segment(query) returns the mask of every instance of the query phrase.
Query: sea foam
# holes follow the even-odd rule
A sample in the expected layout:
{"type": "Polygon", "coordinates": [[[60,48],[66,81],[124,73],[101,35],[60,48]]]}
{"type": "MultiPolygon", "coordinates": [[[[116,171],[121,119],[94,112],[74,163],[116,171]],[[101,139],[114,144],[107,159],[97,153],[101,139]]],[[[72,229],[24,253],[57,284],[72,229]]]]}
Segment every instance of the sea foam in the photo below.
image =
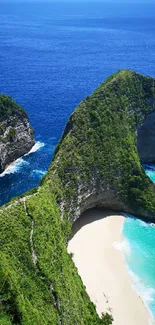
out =
{"type": "Polygon", "coordinates": [[[149,227],[150,225],[150,224],[145,222],[141,220],[139,220],[140,227],[141,226],[145,228],[149,227]]]}
{"type": "Polygon", "coordinates": [[[30,154],[34,153],[39,150],[46,145],[42,142],[38,141],[37,141],[28,153],[27,153],[23,156],[28,156],[30,154]]]}
{"type": "Polygon", "coordinates": [[[14,173],[19,171],[23,166],[24,165],[28,165],[28,162],[23,159],[24,158],[20,158],[18,159],[7,167],[4,172],[0,174],[0,177],[3,177],[9,174],[14,174],[14,173]]]}
{"type": "MultiPolygon", "coordinates": [[[[3,177],[9,174],[13,174],[19,171],[23,166],[23,165],[27,165],[30,163],[22,158],[19,158],[8,166],[3,173],[0,174],[0,177],[3,177]]],[[[34,153],[39,150],[43,147],[44,147],[45,144],[42,142],[37,141],[30,151],[22,157],[28,156],[30,154],[34,153]]],[[[44,171],[42,171],[43,173],[44,175],[44,171]]]]}
{"type": "Polygon", "coordinates": [[[141,298],[142,298],[146,305],[147,305],[154,300],[153,295],[155,295],[155,289],[151,287],[145,285],[142,281],[132,270],[128,268],[128,271],[132,279],[132,284],[137,293],[138,294],[139,294],[141,298]]]}
{"type": "MultiPolygon", "coordinates": [[[[150,314],[150,325],[152,325],[153,314],[152,313],[150,304],[154,302],[155,290],[155,289],[150,286],[146,286],[138,276],[132,271],[127,263],[126,262],[126,266],[131,279],[131,284],[133,288],[136,292],[141,298],[144,303],[150,314]]],[[[113,245],[116,250],[121,251],[124,255],[124,257],[131,256],[132,253],[129,241],[125,238],[124,238],[122,242],[114,242],[113,245]]]]}
{"type": "Polygon", "coordinates": [[[31,174],[33,175],[31,176],[43,176],[47,173],[46,172],[45,170],[40,170],[34,169],[36,170],[33,170],[31,174]]]}
{"type": "MultiPolygon", "coordinates": [[[[132,286],[137,293],[141,298],[153,319],[155,316],[155,291],[154,268],[155,265],[154,260],[154,232],[155,230],[152,224],[143,221],[133,217],[126,215],[126,219],[124,223],[123,230],[123,237],[128,241],[130,248],[131,253],[129,257],[123,250],[126,265],[131,278],[131,282],[132,286]]],[[[152,325],[152,319],[149,323],[152,325]]]]}
{"type": "Polygon", "coordinates": [[[128,257],[131,253],[131,249],[129,243],[125,238],[122,242],[115,242],[113,243],[113,247],[117,250],[122,252],[128,255],[128,257]]]}
{"type": "Polygon", "coordinates": [[[149,286],[146,286],[142,281],[132,270],[127,267],[131,278],[131,284],[133,288],[142,300],[146,307],[150,315],[149,324],[152,325],[154,324],[154,314],[152,311],[151,305],[154,303],[155,289],[149,286]]]}

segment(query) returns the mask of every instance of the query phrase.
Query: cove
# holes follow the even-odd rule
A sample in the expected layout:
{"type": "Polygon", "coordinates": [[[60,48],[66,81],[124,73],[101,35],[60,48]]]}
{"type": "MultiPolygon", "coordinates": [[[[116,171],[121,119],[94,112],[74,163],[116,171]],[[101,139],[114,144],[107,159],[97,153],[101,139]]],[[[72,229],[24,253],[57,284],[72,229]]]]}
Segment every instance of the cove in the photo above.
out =
{"type": "MultiPolygon", "coordinates": [[[[122,248],[129,271],[131,275],[133,284],[138,294],[142,297],[144,302],[149,309],[152,313],[155,319],[155,248],[154,244],[155,232],[155,227],[150,223],[146,223],[132,216],[127,216],[124,223],[123,232],[123,236],[126,241],[126,245],[122,248]],[[131,249],[127,249],[128,246],[131,249]]],[[[155,170],[154,165],[145,165],[145,170],[150,179],[155,182],[155,170]]]]}

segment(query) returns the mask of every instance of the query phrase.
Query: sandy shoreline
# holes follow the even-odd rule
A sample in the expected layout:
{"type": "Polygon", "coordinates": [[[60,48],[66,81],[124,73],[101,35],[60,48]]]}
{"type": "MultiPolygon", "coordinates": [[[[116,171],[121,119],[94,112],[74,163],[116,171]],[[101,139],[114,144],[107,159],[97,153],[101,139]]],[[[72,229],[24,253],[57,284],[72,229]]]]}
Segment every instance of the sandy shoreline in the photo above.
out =
{"type": "Polygon", "coordinates": [[[148,325],[152,324],[150,315],[144,304],[131,285],[131,279],[124,261],[122,252],[115,248],[116,243],[122,243],[122,235],[121,235],[124,217],[113,212],[105,212],[104,210],[92,209],[92,210],[85,212],[81,218],[73,225],[73,236],[68,245],[68,252],[74,254],[73,258],[84,284],[91,299],[95,303],[99,316],[103,312],[111,312],[114,318],[113,325],[148,325]]]}

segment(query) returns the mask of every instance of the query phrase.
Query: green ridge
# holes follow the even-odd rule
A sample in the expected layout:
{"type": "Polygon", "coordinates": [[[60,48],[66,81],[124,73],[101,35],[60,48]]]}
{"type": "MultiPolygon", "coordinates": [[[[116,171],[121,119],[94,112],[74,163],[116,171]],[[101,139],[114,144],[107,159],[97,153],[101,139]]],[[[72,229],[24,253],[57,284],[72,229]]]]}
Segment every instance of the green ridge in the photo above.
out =
{"type": "Polygon", "coordinates": [[[10,97],[3,94],[0,94],[0,122],[4,121],[5,119],[9,117],[11,118],[15,116],[17,116],[19,118],[27,117],[27,116],[23,108],[16,104],[14,100],[10,97]]]}
{"type": "Polygon", "coordinates": [[[60,324],[67,325],[79,324],[106,325],[111,324],[111,316],[105,315],[100,319],[96,313],[95,306],[91,303],[80,278],[74,265],[71,256],[67,253],[66,246],[67,239],[70,233],[70,227],[69,223],[60,220],[59,208],[54,197],[47,188],[42,190],[36,195],[26,200],[26,211],[24,207],[24,202],[18,202],[10,207],[8,206],[0,212],[1,232],[0,236],[1,242],[0,277],[1,299],[1,308],[0,325],[18,324],[27,325],[49,324],[54,325],[60,324]],[[36,266],[32,261],[32,250],[30,236],[32,229],[32,223],[34,226],[34,232],[32,238],[34,251],[37,257],[36,266]]]}
{"type": "MultiPolygon", "coordinates": [[[[96,313],[95,306],[91,303],[73,262],[72,256],[67,253],[67,242],[71,232],[71,223],[77,218],[76,213],[87,200],[85,196],[85,191],[94,187],[96,192],[104,191],[109,193],[109,198],[112,192],[118,204],[117,208],[124,206],[124,211],[131,211],[142,217],[155,220],[155,187],[148,178],[141,166],[136,147],[136,132],[138,125],[143,124],[147,117],[154,109],[155,90],[154,85],[154,79],[142,76],[131,71],[125,70],[117,73],[108,79],[97,89],[93,95],[86,98],[75,110],[68,122],[62,138],[57,146],[52,164],[39,189],[31,192],[20,198],[11,201],[10,205],[3,206],[0,211],[1,231],[0,235],[1,245],[0,270],[1,305],[0,314],[0,325],[102,325],[108,325],[112,323],[112,317],[104,314],[101,320],[96,313]]],[[[107,202],[112,204],[113,198],[107,202]]]]}
{"type": "MultiPolygon", "coordinates": [[[[71,116],[68,122],[62,138],[59,143],[56,149],[54,160],[44,181],[51,183],[52,188],[58,183],[61,190],[60,197],[60,201],[63,201],[65,211],[70,214],[71,219],[79,206],[79,197],[78,192],[83,185],[82,196],[86,188],[90,189],[95,187],[96,195],[103,192],[109,192],[109,197],[113,192],[113,197],[115,201],[114,209],[132,213],[145,219],[155,220],[155,187],[146,175],[141,165],[137,150],[137,128],[143,124],[151,112],[155,111],[155,80],[150,77],[145,77],[132,71],[126,70],[122,70],[107,79],[92,95],[88,97],[79,105],[71,116]],[[95,185],[91,182],[95,178],[95,185]]],[[[104,207],[110,207],[108,200],[104,207]]],[[[113,199],[111,199],[111,208],[113,205],[113,199]]]]}

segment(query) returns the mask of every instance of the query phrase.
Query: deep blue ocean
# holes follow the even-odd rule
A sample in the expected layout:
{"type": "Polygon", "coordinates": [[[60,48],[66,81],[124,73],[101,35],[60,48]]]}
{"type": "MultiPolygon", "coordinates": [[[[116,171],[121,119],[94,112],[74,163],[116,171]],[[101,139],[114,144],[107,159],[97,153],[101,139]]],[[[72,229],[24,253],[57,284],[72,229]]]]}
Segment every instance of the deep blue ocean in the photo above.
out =
{"type": "MultiPolygon", "coordinates": [[[[99,84],[111,74],[122,68],[132,69],[145,75],[155,76],[155,2],[139,3],[124,2],[86,1],[40,1],[0,0],[0,93],[4,93],[10,96],[25,108],[30,118],[31,123],[35,131],[36,144],[31,153],[20,159],[7,170],[0,178],[0,205],[14,197],[38,185],[42,176],[48,169],[54,149],[62,133],[68,118],[80,101],[93,92],[99,84]]],[[[132,275],[134,285],[155,316],[155,228],[134,218],[127,217],[123,232],[125,241],[123,245],[128,266],[132,275]]],[[[155,173],[154,166],[146,170],[151,179],[155,182],[155,173]]]]}

